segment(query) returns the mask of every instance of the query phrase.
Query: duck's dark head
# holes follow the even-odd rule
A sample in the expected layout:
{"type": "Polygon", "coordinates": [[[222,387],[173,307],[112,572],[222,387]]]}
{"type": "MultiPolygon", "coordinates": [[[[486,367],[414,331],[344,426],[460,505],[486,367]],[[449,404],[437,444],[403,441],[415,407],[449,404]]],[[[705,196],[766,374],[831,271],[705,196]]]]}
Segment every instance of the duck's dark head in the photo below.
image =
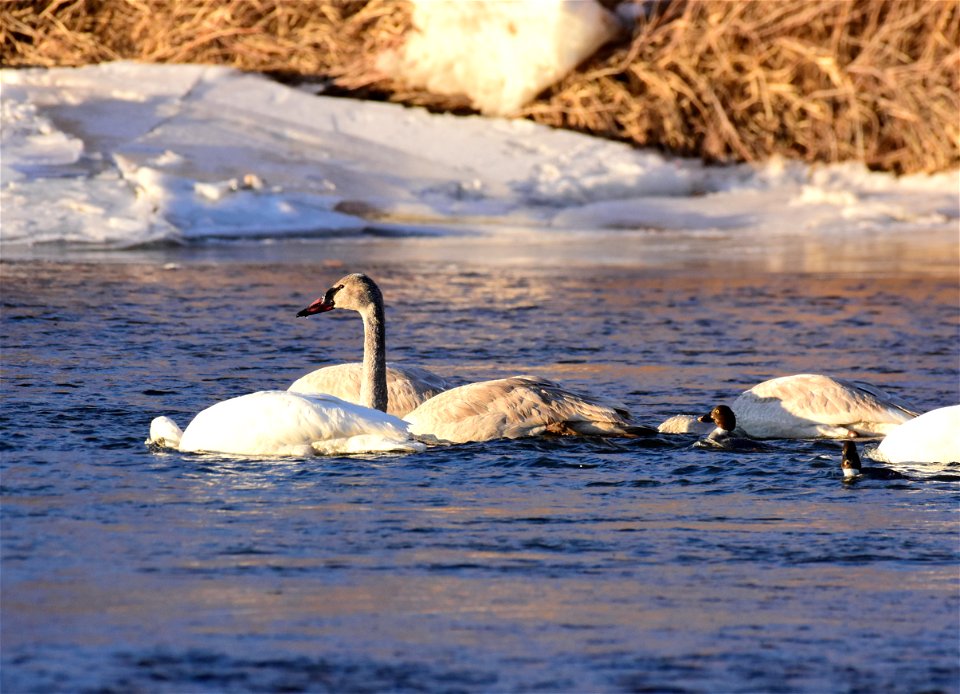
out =
{"type": "Polygon", "coordinates": [[[860,457],[855,444],[851,441],[846,441],[843,443],[842,454],[841,467],[845,478],[849,478],[854,477],[860,474],[862,469],[860,457]]]}
{"type": "Polygon", "coordinates": [[[733,411],[729,406],[723,405],[717,405],[709,413],[700,417],[698,421],[707,423],[712,421],[716,426],[726,431],[733,431],[736,427],[736,417],[733,411]]]}

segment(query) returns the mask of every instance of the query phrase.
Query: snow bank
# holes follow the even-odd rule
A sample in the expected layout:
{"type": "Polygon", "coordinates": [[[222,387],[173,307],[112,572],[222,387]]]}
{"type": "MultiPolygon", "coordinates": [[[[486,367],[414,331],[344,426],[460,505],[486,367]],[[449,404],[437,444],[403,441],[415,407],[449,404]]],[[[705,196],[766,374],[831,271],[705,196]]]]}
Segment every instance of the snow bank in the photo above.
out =
{"type": "Polygon", "coordinates": [[[370,228],[431,228],[447,234],[463,228],[512,233],[516,229],[730,230],[739,234],[843,232],[850,229],[909,230],[920,226],[957,227],[959,172],[897,179],[850,164],[816,168],[775,160],[764,165],[715,168],[521,120],[439,115],[395,105],[314,96],[263,78],[223,68],[116,63],[73,69],[2,71],[2,157],[0,161],[1,240],[4,245],[68,242],[122,246],[213,237],[354,234],[370,228]]]}

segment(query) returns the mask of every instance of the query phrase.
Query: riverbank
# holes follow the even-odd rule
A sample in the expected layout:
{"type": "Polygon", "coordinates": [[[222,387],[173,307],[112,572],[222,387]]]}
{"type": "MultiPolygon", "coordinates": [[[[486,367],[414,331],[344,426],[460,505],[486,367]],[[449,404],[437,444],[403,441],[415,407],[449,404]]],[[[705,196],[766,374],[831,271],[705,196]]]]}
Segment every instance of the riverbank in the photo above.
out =
{"type": "MultiPolygon", "coordinates": [[[[873,169],[902,173],[944,171],[960,166],[960,6],[951,2],[855,0],[848,2],[792,0],[771,3],[716,0],[669,0],[658,3],[605,3],[619,10],[625,25],[621,34],[518,113],[539,122],[714,162],[763,161],[774,155],[811,163],[858,161],[873,169]]],[[[464,99],[432,94],[385,74],[377,65],[381,55],[401,45],[411,28],[411,6],[401,0],[265,2],[191,0],[183,2],[105,0],[96,4],[14,1],[0,6],[0,62],[6,66],[73,66],[125,59],[147,62],[216,64],[314,82],[328,92],[463,112],[464,99]]]]}

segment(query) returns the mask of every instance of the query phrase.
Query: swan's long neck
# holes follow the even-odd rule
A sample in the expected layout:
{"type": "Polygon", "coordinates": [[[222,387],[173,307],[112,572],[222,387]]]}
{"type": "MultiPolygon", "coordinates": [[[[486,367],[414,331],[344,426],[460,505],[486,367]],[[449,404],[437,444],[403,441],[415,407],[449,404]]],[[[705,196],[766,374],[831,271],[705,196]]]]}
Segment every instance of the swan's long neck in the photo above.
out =
{"type": "Polygon", "coordinates": [[[361,313],[364,326],[364,346],[360,393],[360,403],[365,406],[386,412],[388,403],[386,372],[385,322],[382,299],[372,303],[368,308],[361,313]]]}

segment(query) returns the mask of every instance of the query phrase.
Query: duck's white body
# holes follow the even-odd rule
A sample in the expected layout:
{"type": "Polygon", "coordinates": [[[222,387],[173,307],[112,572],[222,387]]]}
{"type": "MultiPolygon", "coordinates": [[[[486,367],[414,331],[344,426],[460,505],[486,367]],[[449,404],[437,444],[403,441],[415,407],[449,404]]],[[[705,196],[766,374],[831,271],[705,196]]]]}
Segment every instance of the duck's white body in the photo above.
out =
{"type": "Polygon", "coordinates": [[[657,426],[659,433],[670,434],[687,434],[708,435],[713,429],[713,424],[701,422],[699,416],[688,414],[681,414],[669,417],[657,426]]]}
{"type": "Polygon", "coordinates": [[[873,454],[874,458],[891,463],[941,463],[960,462],[960,405],[954,405],[933,410],[923,414],[893,429],[883,440],[873,454]]]}
{"type": "Polygon", "coordinates": [[[627,435],[633,428],[624,410],[596,399],[566,390],[554,382],[532,376],[516,376],[469,384],[451,389],[429,399],[405,417],[415,435],[433,440],[454,443],[534,436],[542,434],[627,435]]]}
{"type": "Polygon", "coordinates": [[[704,448],[726,450],[737,450],[746,448],[751,450],[764,448],[762,442],[743,436],[743,432],[738,429],[732,431],[716,427],[706,436],[695,442],[694,446],[698,448],[704,448]]]}
{"type": "MultiPolygon", "coordinates": [[[[386,382],[388,399],[387,412],[398,417],[402,417],[433,396],[450,388],[455,384],[425,369],[411,366],[403,366],[387,363],[386,374],[386,382]]],[[[363,368],[362,363],[346,363],[321,368],[305,375],[294,382],[287,390],[304,394],[329,394],[352,403],[359,403],[363,368]]]]}
{"type": "Polygon", "coordinates": [[[158,417],[151,425],[151,438],[148,443],[174,448],[183,452],[212,452],[236,455],[286,456],[303,457],[317,453],[326,454],[399,451],[408,452],[422,450],[425,446],[413,440],[404,421],[380,411],[356,405],[328,395],[304,395],[282,391],[259,391],[217,403],[197,414],[176,442],[177,427],[168,417],[158,417]]]}
{"type": "Polygon", "coordinates": [[[732,405],[739,427],[749,436],[756,438],[845,438],[859,436],[880,436],[885,435],[917,415],[892,396],[869,384],[837,379],[817,374],[800,374],[768,380],[742,393],[732,405]]]}

